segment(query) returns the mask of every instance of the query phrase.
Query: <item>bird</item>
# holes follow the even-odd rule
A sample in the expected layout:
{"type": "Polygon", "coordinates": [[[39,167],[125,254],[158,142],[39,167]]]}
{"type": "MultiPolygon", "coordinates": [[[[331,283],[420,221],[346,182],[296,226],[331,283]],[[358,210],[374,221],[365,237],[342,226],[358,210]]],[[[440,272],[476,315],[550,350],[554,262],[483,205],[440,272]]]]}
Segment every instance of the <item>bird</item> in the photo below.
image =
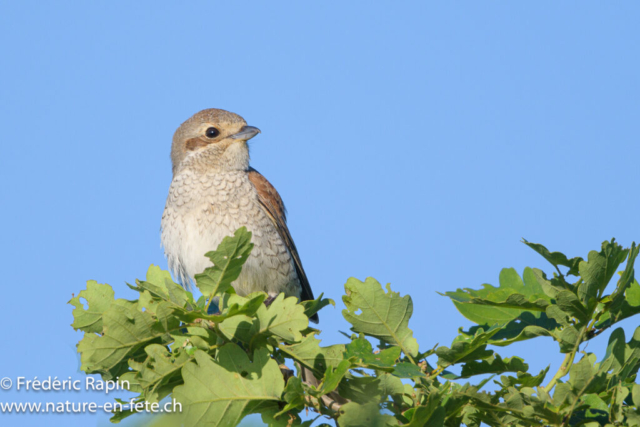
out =
{"type": "MultiPolygon", "coordinates": [[[[314,296],[297,250],[287,225],[287,212],[279,193],[265,177],[249,165],[250,159],[248,141],[262,132],[256,127],[249,126],[243,117],[226,110],[211,108],[200,111],[181,124],[174,134],[171,147],[172,179],[161,222],[161,240],[170,270],[179,283],[189,289],[195,280],[194,276],[213,264],[204,254],[215,249],[225,236],[233,235],[238,228],[245,226],[251,233],[254,246],[239,275],[232,285],[238,295],[244,296],[257,291],[267,292],[269,302],[283,291],[286,297],[295,296],[301,301],[313,300],[314,296]]],[[[310,318],[315,324],[319,321],[316,313],[310,318]]]]}

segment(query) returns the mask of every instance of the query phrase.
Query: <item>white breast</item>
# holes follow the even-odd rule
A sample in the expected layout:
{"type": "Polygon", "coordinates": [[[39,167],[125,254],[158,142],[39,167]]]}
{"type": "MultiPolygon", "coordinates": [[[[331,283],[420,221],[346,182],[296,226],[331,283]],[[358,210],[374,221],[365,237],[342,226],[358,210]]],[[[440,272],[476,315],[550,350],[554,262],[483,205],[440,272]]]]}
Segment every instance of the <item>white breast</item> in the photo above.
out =
{"type": "Polygon", "coordinates": [[[162,241],[169,266],[177,280],[187,287],[196,275],[212,264],[203,254],[215,249],[225,236],[231,236],[239,227],[246,226],[253,234],[254,248],[234,286],[237,293],[243,295],[257,291],[264,291],[273,295],[281,292],[299,297],[300,287],[291,256],[273,224],[261,207],[256,190],[249,180],[246,171],[237,171],[197,174],[189,170],[184,170],[175,175],[171,185],[162,221],[162,241]]]}

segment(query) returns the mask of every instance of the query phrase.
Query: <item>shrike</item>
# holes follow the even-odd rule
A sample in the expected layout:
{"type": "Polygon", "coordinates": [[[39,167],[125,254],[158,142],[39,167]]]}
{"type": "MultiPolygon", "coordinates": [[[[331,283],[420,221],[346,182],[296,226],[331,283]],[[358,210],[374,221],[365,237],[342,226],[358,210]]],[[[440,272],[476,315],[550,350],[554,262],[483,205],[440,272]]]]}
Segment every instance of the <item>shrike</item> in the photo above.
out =
{"type": "MultiPolygon", "coordinates": [[[[257,171],[249,166],[249,152],[247,141],[260,133],[259,129],[249,125],[239,115],[220,109],[207,109],[199,112],[183,123],[174,134],[171,152],[173,177],[163,215],[161,238],[170,269],[182,286],[189,286],[196,275],[212,264],[204,254],[215,249],[225,236],[232,235],[238,228],[245,226],[252,232],[254,247],[238,278],[233,284],[235,291],[241,296],[258,291],[265,291],[271,298],[282,292],[287,296],[295,296],[302,300],[310,300],[314,298],[297,250],[286,224],[286,209],[276,189],[257,171]]],[[[311,320],[317,323],[318,318],[316,314],[311,320]]]]}

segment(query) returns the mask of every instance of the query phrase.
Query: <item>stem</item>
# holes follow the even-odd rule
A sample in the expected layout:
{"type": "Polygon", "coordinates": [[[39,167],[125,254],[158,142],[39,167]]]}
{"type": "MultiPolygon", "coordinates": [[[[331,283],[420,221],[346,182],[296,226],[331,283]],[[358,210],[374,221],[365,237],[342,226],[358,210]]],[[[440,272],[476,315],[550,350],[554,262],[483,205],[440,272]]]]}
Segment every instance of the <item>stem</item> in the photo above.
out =
{"type": "Polygon", "coordinates": [[[554,264],[554,266],[558,273],[560,277],[564,277],[562,273],[561,272],[561,271],[558,266],[554,264]]]}
{"type": "Polygon", "coordinates": [[[547,393],[551,391],[556,384],[559,379],[565,376],[568,372],[573,363],[576,354],[578,350],[583,338],[586,331],[588,330],[586,326],[582,328],[575,345],[573,349],[570,353],[567,353],[560,367],[548,385],[543,388],[547,393]]]}
{"type": "Polygon", "coordinates": [[[576,354],[572,351],[571,353],[566,354],[565,358],[562,363],[560,367],[548,385],[544,388],[546,392],[550,392],[556,384],[558,379],[559,379],[566,375],[568,371],[568,369],[571,365],[576,354]]]}
{"type": "MultiPolygon", "coordinates": [[[[562,425],[569,424],[570,420],[575,408],[581,397],[591,383],[595,377],[592,377],[579,392],[570,409],[566,416],[565,414],[564,420],[562,425]]],[[[611,400],[614,401],[615,397],[611,400]]]]}
{"type": "Polygon", "coordinates": [[[445,367],[443,366],[441,366],[439,367],[430,373],[430,376],[434,376],[437,377],[443,370],[444,372],[445,367]]]}

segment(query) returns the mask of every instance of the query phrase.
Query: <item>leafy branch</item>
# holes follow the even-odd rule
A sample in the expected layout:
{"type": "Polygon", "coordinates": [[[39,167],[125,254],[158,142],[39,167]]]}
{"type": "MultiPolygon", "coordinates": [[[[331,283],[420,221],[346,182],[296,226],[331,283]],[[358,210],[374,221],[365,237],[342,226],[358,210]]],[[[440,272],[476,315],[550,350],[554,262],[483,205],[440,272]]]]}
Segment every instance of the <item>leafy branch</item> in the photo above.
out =
{"type": "MultiPolygon", "coordinates": [[[[251,234],[243,227],[208,254],[213,266],[196,276],[196,285],[204,295],[196,301],[192,293],[173,282],[169,273],[151,265],[145,279],[130,287],[140,294],[136,300],[117,299],[111,286],[92,282],[72,300],[75,329],[85,333],[78,345],[83,371],[118,381],[137,395],[136,402],[158,402],[170,396],[182,404],[182,413],[167,417],[171,425],[235,426],[247,415],[258,412],[268,426],[309,426],[317,419],[345,426],[499,426],[578,426],[619,425],[640,426],[640,385],[635,383],[640,364],[640,327],[628,341],[621,327],[610,332],[606,354],[600,359],[584,350],[584,344],[625,319],[640,313],[640,286],[635,278],[634,264],[640,250],[635,244],[625,249],[613,240],[604,242],[600,250],[588,252],[587,260],[550,251],[542,245],[523,241],[554,267],[551,277],[538,269],[526,268],[521,276],[513,269],[501,270],[498,287],[485,284],[479,289],[467,288],[445,293],[462,315],[476,324],[467,331],[460,329],[450,346],[437,346],[422,352],[409,326],[413,311],[412,298],[384,288],[374,279],[349,279],[345,285],[343,316],[353,332],[346,343],[322,347],[318,330],[309,326],[309,317],[334,302],[322,297],[301,303],[294,298],[280,295],[267,307],[264,303],[267,294],[236,295],[232,286],[252,250],[251,234]],[[549,367],[535,374],[522,357],[503,358],[495,349],[544,336],[556,341],[565,361],[545,385],[549,367]],[[611,280],[626,261],[612,292],[606,293],[611,280]],[[305,411],[316,412],[315,418],[303,421],[305,411]],[[220,311],[209,314],[214,301],[220,311]],[[581,347],[583,356],[575,362],[581,347]]],[[[136,412],[130,408],[114,413],[112,421],[117,422],[136,412]]]]}

